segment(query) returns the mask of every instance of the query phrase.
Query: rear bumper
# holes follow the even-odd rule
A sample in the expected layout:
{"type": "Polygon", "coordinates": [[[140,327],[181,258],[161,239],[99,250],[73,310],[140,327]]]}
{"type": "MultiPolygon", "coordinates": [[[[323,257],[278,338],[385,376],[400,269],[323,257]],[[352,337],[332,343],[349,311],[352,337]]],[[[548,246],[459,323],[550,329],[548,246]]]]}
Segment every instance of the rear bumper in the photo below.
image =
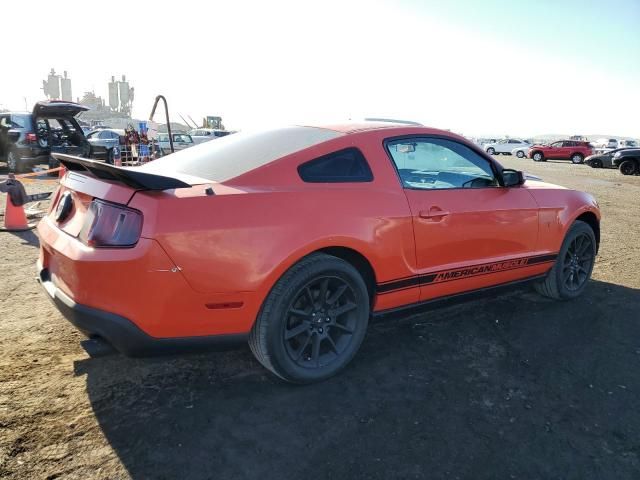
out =
{"type": "Polygon", "coordinates": [[[167,353],[183,350],[201,349],[205,348],[234,346],[247,341],[247,334],[238,334],[173,338],[158,338],[148,335],[127,318],[116,314],[83,305],[76,302],[57,287],[51,279],[47,269],[38,264],[38,280],[54,304],[67,320],[82,332],[91,337],[96,336],[105,340],[120,352],[130,356],[140,356],[167,353]]]}
{"type": "Polygon", "coordinates": [[[40,163],[46,163],[48,156],[48,151],[39,147],[21,146],[16,145],[14,148],[18,161],[24,165],[28,164],[34,166],[40,163]]]}

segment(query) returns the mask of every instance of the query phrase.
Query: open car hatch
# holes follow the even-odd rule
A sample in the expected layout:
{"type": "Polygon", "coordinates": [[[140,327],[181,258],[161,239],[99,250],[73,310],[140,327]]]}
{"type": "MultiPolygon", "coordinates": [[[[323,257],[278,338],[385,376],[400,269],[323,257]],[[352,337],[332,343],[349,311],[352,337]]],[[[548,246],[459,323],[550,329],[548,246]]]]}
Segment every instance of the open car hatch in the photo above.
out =
{"type": "Polygon", "coordinates": [[[81,112],[89,110],[89,107],[72,102],[64,101],[57,101],[40,101],[36,103],[33,109],[33,116],[42,118],[53,117],[75,116],[81,112]]]}

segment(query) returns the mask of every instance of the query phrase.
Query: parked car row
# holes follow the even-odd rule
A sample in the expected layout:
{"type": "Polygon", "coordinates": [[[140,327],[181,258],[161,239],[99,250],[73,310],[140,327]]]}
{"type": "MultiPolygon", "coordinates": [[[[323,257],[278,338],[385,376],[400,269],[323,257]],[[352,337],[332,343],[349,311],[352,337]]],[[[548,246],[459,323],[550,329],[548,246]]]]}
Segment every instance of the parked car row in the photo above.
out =
{"type": "Polygon", "coordinates": [[[585,159],[584,163],[593,168],[618,168],[623,175],[632,175],[640,173],[640,148],[621,148],[590,156],[585,159]]]}
{"type": "MultiPolygon", "coordinates": [[[[569,139],[557,141],[550,144],[532,144],[530,140],[524,140],[516,138],[509,138],[498,140],[475,139],[474,142],[479,145],[490,155],[506,154],[523,158],[527,157],[539,162],[551,159],[556,160],[570,160],[575,164],[579,164],[589,160],[587,164],[595,168],[618,168],[613,162],[613,155],[621,150],[632,148],[638,148],[638,143],[634,140],[601,139],[591,144],[585,137],[574,136],[569,139]]],[[[624,171],[629,172],[631,167],[627,165],[624,171]]]]}

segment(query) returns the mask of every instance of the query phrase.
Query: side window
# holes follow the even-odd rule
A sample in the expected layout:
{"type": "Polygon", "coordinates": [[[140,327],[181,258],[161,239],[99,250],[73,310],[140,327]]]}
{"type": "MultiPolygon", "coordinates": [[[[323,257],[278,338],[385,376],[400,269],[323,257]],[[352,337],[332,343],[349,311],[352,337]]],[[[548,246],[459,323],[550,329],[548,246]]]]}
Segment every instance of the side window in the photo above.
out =
{"type": "Polygon", "coordinates": [[[363,154],[357,148],[348,148],[312,160],[303,164],[298,167],[298,172],[302,180],[309,183],[338,183],[361,182],[369,182],[373,180],[373,175],[369,166],[363,154]]]}
{"type": "Polygon", "coordinates": [[[437,138],[418,138],[407,140],[395,140],[387,143],[387,149],[397,169],[401,182],[405,188],[420,189],[482,188],[499,186],[489,161],[468,147],[452,140],[437,138]]]}

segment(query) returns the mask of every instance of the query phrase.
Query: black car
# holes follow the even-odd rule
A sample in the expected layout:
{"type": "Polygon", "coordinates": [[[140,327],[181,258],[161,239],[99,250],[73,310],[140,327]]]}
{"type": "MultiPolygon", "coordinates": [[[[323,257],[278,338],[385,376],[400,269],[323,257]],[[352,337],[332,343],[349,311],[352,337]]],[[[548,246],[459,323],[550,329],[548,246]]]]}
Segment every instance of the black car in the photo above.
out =
{"type": "Polygon", "coordinates": [[[632,175],[640,173],[640,148],[628,148],[616,152],[613,157],[613,165],[618,168],[623,175],[632,175]]]}
{"type": "Polygon", "coordinates": [[[51,167],[57,166],[57,162],[51,157],[50,153],[65,153],[88,157],[90,149],[82,129],[74,117],[79,113],[89,108],[72,102],[60,101],[41,101],[35,105],[32,113],[18,113],[10,112],[0,113],[0,160],[6,161],[9,172],[21,173],[28,171],[38,164],[46,163],[51,167]]]}
{"type": "Polygon", "coordinates": [[[617,168],[613,163],[613,158],[614,154],[620,151],[628,149],[628,147],[626,147],[588,156],[584,161],[584,164],[588,165],[593,168],[617,168]]]}
{"type": "Polygon", "coordinates": [[[96,159],[105,161],[110,164],[114,164],[114,147],[119,146],[121,149],[125,142],[125,131],[122,129],[100,129],[90,132],[87,136],[87,140],[90,145],[90,157],[96,159]]]}

